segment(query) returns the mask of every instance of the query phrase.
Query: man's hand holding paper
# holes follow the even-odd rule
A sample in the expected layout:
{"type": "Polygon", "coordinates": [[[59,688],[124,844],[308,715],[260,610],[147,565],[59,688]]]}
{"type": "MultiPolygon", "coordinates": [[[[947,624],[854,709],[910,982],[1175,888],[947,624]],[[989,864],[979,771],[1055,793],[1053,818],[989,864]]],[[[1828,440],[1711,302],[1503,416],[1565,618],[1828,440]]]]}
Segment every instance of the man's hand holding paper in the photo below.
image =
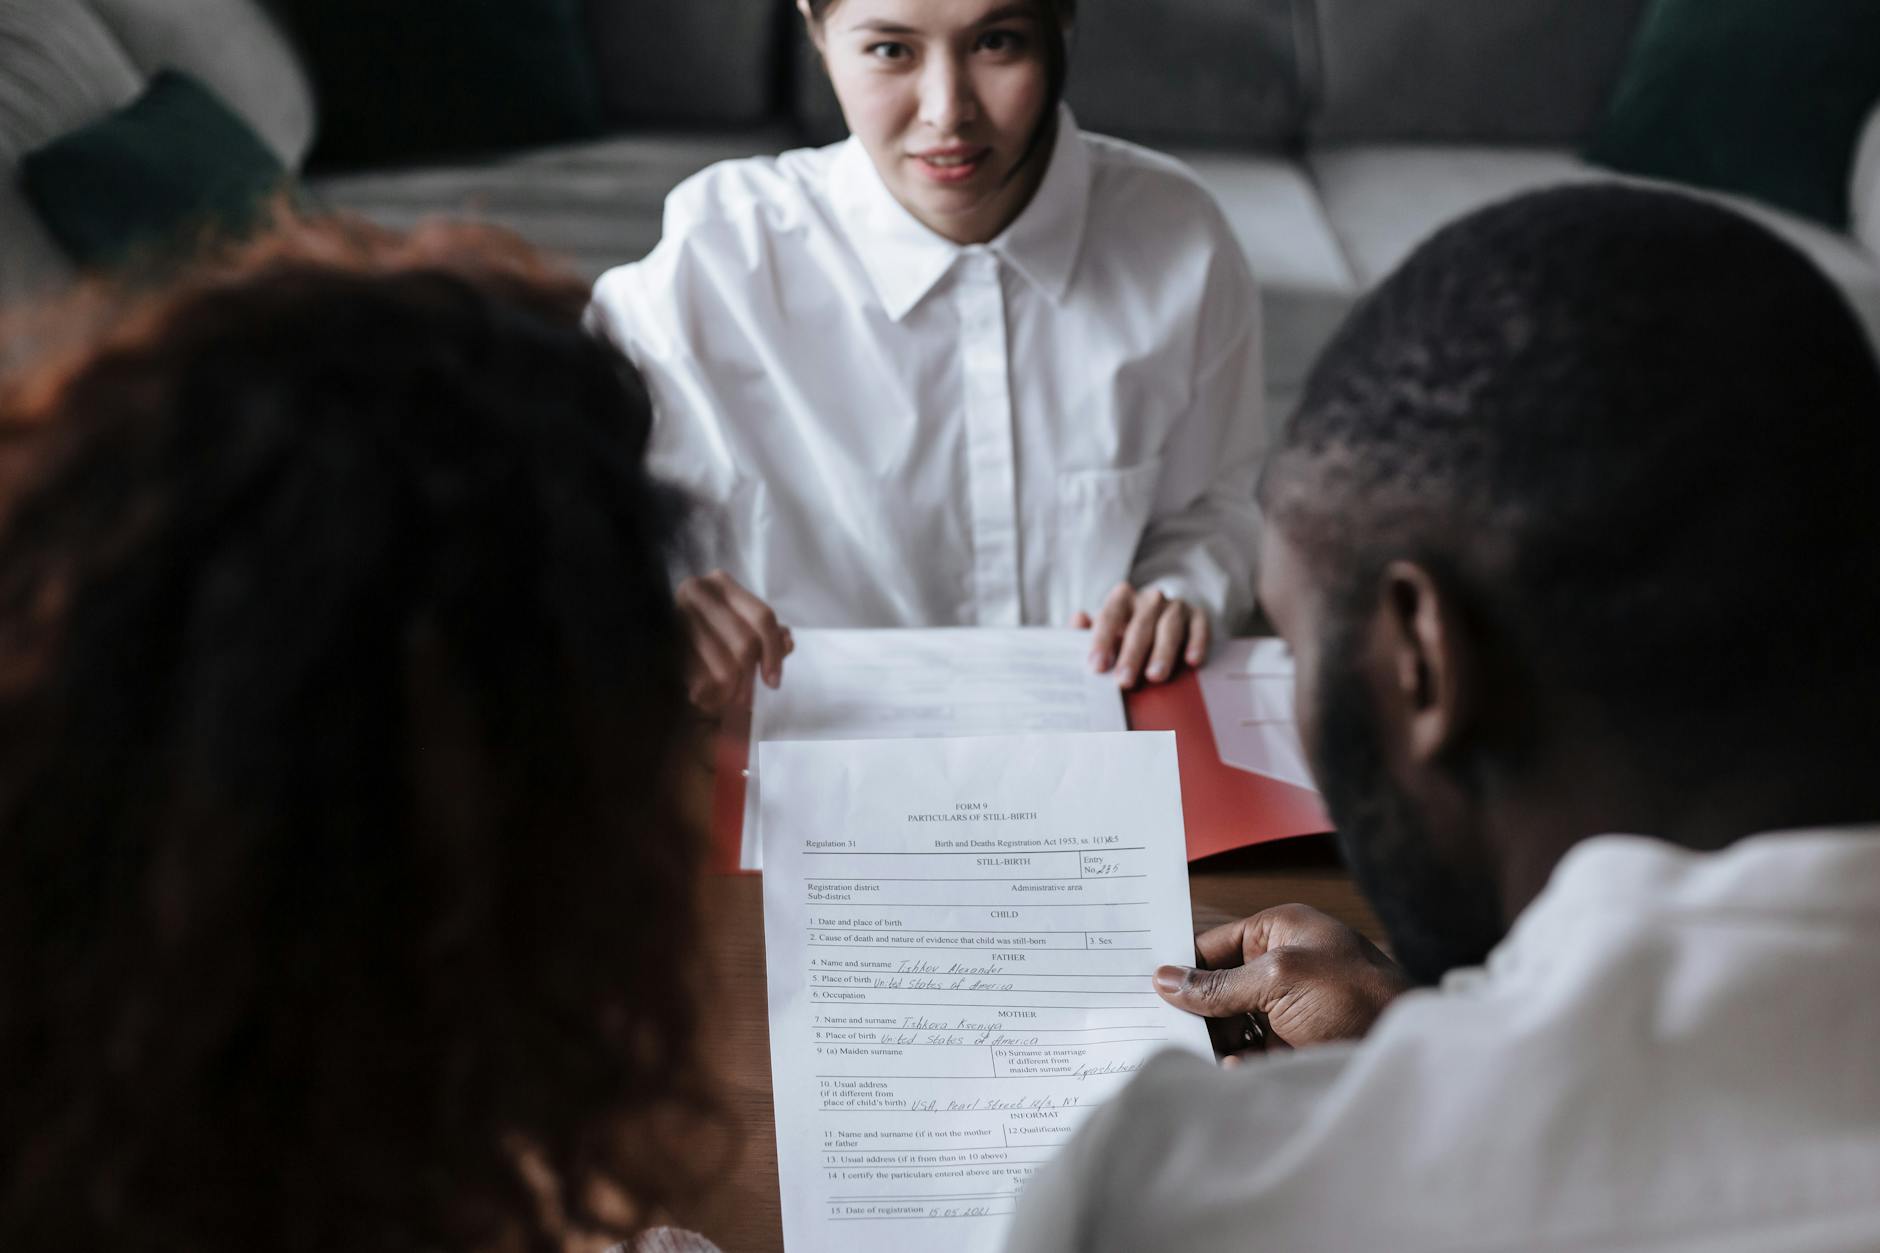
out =
{"type": "Polygon", "coordinates": [[[1407,975],[1367,939],[1335,919],[1304,905],[1288,904],[1210,930],[1196,938],[1197,967],[1167,965],[1156,970],[1156,990],[1171,1004],[1208,1019],[1217,1048],[1228,1055],[1361,1038],[1393,999],[1412,985],[1407,975]],[[1258,1027],[1258,1034],[1249,1039],[1248,1018],[1258,1027]]]}

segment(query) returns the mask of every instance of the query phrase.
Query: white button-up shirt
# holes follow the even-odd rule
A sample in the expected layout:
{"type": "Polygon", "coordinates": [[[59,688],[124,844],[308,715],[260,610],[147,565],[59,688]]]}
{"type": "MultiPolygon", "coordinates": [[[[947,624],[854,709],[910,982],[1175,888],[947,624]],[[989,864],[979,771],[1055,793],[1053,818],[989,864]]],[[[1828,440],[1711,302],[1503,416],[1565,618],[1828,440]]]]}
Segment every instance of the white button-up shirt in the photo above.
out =
{"type": "Polygon", "coordinates": [[[1312,1250],[1549,1250],[1868,1251],[1880,1249],[1880,827],[1763,835],[1707,856],[1639,837],[1605,836],[1574,848],[1483,969],[1453,973],[1440,989],[1409,994],[1391,1006],[1363,1043],[1273,1055],[1231,1072],[1172,1055],[1155,1060],[1026,1187],[1007,1248],[1015,1253],[1168,1249],[1194,1253],[1312,1250]]]}
{"type": "Polygon", "coordinates": [[[1252,496],[1263,436],[1259,308],[1245,259],[1212,198],[1178,162],[1118,141],[1080,134],[1067,109],[1039,192],[1009,228],[988,245],[957,246],[920,224],[891,196],[858,141],[717,165],[686,182],[668,198],[662,243],[645,260],[610,271],[596,285],[592,317],[645,373],[656,407],[651,466],[705,506],[694,566],[722,566],[795,624],[872,626],[1064,624],[1076,610],[1095,611],[1117,581],[1156,586],[1204,605],[1230,630],[1251,610],[1258,518],[1252,496]]]}

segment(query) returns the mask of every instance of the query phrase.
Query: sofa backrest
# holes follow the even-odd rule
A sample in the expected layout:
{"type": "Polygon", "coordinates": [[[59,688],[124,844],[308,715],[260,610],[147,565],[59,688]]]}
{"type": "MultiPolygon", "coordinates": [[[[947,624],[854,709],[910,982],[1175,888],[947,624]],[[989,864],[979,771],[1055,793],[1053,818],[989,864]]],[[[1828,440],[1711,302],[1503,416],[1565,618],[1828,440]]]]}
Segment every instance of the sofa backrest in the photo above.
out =
{"type": "Polygon", "coordinates": [[[1646,0],[1311,0],[1313,49],[1308,63],[1313,105],[1308,137],[1318,143],[1405,141],[1534,144],[1575,144],[1593,129],[1619,72],[1646,0]]]}
{"type": "MultiPolygon", "coordinates": [[[[1310,0],[1079,0],[1077,25],[1073,37],[1067,98],[1083,128],[1147,140],[1269,149],[1281,148],[1296,140],[1305,121],[1300,67],[1310,0]]],[[[792,20],[794,116],[812,142],[829,142],[845,133],[836,100],[800,20],[792,20]]]]}
{"type": "Polygon", "coordinates": [[[1096,130],[1153,140],[1179,137],[1183,142],[1274,149],[1288,145],[1298,134],[1306,106],[1299,72],[1303,32],[1292,0],[1082,0],[1067,94],[1081,122],[1096,130]]]}
{"type": "Polygon", "coordinates": [[[771,119],[782,94],[782,23],[795,17],[788,0],[586,0],[605,119],[612,128],[650,124],[753,126],[771,119]]]}
{"type": "MultiPolygon", "coordinates": [[[[1154,141],[1280,150],[1316,143],[1405,141],[1531,144],[1574,144],[1591,132],[1620,69],[1646,0],[1080,0],[1068,95],[1081,123],[1091,129],[1154,141]]],[[[825,142],[843,134],[839,109],[799,20],[789,14],[794,116],[810,141],[825,142]]],[[[737,0],[693,0],[705,8],[737,0]]]]}

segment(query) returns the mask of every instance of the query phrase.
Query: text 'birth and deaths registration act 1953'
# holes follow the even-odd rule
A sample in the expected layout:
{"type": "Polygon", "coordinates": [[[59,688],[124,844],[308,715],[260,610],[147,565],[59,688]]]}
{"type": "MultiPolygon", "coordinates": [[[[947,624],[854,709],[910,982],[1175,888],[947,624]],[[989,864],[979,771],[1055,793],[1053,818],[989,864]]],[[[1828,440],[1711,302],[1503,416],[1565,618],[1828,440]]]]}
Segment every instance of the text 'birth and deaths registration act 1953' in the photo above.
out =
{"type": "Polygon", "coordinates": [[[1180,1047],[1211,1057],[1204,1023],[1169,1007],[1152,992],[1152,972],[1160,962],[1192,962],[1193,944],[1175,745],[1170,733],[1075,733],[921,740],[762,743],[761,747],[763,858],[771,1043],[785,1242],[791,1253],[881,1250],[958,1253],[997,1250],[1025,1179],[1066,1141],[1086,1115],[1162,1049],[1180,1047]]]}

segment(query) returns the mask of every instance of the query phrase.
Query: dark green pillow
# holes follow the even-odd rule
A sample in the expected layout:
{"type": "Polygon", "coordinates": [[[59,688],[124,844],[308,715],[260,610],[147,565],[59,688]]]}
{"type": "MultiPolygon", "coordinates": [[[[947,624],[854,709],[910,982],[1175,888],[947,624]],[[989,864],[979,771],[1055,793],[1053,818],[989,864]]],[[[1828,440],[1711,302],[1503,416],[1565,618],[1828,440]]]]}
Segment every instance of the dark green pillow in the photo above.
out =
{"type": "Polygon", "coordinates": [[[308,68],[319,104],[319,130],[308,164],[327,168],[401,162],[495,150],[590,136],[602,129],[602,109],[582,0],[273,0],[308,68]]]}
{"type": "Polygon", "coordinates": [[[104,119],[59,138],[22,157],[18,167],[23,191],[63,249],[81,266],[112,265],[140,252],[156,252],[206,233],[241,233],[250,229],[287,178],[281,161],[240,117],[198,81],[178,71],[161,71],[137,99],[104,119]]]}
{"type": "Polygon", "coordinates": [[[1617,170],[1746,195],[1839,228],[1847,226],[1850,170],[1862,122],[1880,98],[1880,0],[1652,0],[1605,115],[1586,151],[1586,159],[1617,170]]]}

